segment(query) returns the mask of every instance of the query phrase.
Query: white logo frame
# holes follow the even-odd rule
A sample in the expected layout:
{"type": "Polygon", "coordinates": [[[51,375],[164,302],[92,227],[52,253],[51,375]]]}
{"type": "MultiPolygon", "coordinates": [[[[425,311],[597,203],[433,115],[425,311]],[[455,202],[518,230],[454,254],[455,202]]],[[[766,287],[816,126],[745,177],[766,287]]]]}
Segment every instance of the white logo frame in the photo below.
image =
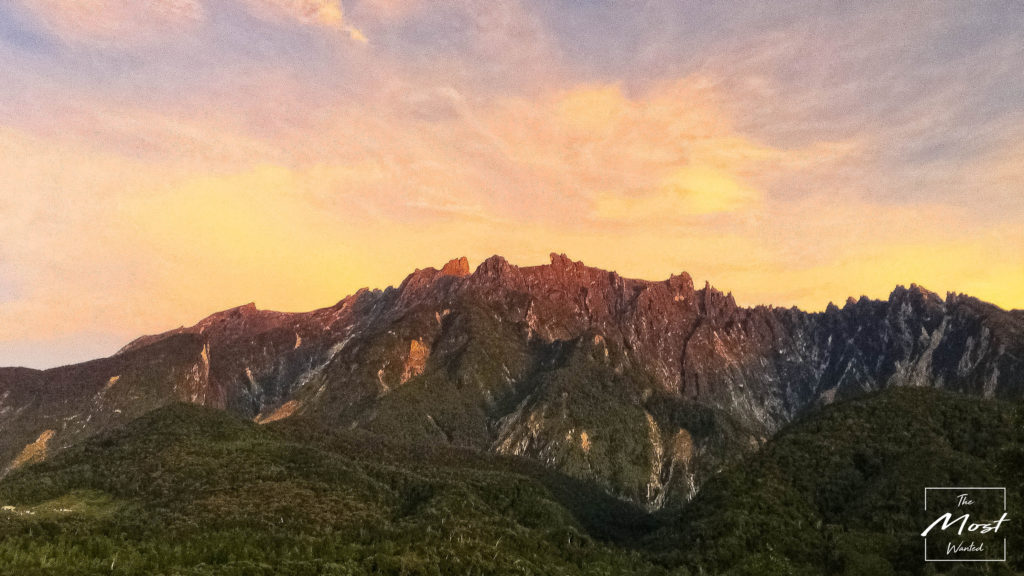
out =
{"type": "MultiPolygon", "coordinates": [[[[924,494],[924,510],[927,511],[928,507],[928,490],[952,490],[959,491],[982,490],[998,490],[1002,491],[1003,497],[1003,513],[1007,512],[1007,500],[1005,487],[926,487],[924,494]]],[[[924,539],[924,558],[926,562],[1006,562],[1007,556],[1007,547],[1006,538],[1003,539],[1003,557],[1000,559],[932,559],[928,558],[928,551],[927,536],[924,539]]]]}

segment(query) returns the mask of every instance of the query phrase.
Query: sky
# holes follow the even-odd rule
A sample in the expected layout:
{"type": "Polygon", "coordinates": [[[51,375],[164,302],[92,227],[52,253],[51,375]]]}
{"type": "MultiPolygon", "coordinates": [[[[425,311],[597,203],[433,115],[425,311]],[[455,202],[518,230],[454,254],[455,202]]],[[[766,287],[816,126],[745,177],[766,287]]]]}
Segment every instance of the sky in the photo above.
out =
{"type": "Polygon", "coordinates": [[[629,276],[657,280],[682,271],[732,293],[742,305],[768,304],[818,310],[852,296],[886,297],[897,284],[917,283],[941,294],[960,291],[1007,308],[1024,308],[1024,2],[719,2],[563,0],[7,0],[0,7],[0,366],[49,367],[109,355],[137,336],[193,324],[210,313],[252,301],[261,309],[301,311],[328,306],[362,287],[397,285],[410,272],[466,255],[473,266],[495,253],[518,265],[545,264],[551,251],[629,276]]]}

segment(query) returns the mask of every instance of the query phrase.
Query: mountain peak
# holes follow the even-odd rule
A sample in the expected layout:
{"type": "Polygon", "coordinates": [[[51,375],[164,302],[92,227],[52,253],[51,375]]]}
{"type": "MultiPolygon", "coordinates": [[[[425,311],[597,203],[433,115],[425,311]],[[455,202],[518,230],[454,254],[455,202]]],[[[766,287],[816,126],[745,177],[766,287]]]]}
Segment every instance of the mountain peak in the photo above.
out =
{"type": "Polygon", "coordinates": [[[441,271],[441,275],[461,277],[469,275],[470,271],[468,260],[465,256],[448,261],[442,268],[441,271]]]}
{"type": "Polygon", "coordinates": [[[668,286],[674,291],[674,295],[678,298],[691,298],[694,294],[694,286],[692,277],[685,271],[678,274],[671,274],[667,282],[668,286]]]}
{"type": "Polygon", "coordinates": [[[935,293],[913,282],[908,288],[901,285],[897,286],[890,295],[889,300],[891,302],[899,301],[908,298],[915,302],[929,303],[941,305],[943,301],[942,297],[935,293]]]}
{"type": "Polygon", "coordinates": [[[512,266],[505,258],[499,255],[492,255],[479,265],[476,271],[478,273],[487,276],[497,276],[502,274],[509,270],[512,266]]]}
{"type": "Polygon", "coordinates": [[[582,262],[577,263],[572,260],[564,253],[559,254],[553,252],[549,255],[551,266],[558,268],[571,268],[578,264],[582,264],[582,262]]]}
{"type": "MultiPolygon", "coordinates": [[[[422,296],[424,290],[428,290],[443,280],[449,280],[466,277],[471,273],[467,257],[459,257],[448,261],[440,270],[430,267],[423,269],[417,269],[400,284],[398,288],[402,295],[400,301],[406,304],[413,303],[422,296]]],[[[442,285],[447,286],[451,283],[446,282],[442,285]]]]}

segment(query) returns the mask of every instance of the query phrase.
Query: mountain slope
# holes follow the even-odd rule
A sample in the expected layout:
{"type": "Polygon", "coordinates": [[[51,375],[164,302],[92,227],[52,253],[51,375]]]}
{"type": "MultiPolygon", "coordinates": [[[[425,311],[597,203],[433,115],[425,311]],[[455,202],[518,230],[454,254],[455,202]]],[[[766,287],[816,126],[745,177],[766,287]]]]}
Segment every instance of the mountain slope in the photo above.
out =
{"type": "Polygon", "coordinates": [[[1009,564],[934,566],[922,561],[920,531],[931,519],[921,509],[922,488],[931,484],[1010,486],[1009,510],[1020,511],[1024,422],[1010,404],[927,389],[895,388],[830,405],[787,426],[759,451],[709,479],[698,497],[682,508],[649,514],[604,494],[600,487],[555,473],[527,459],[491,455],[441,444],[410,444],[358,430],[340,431],[295,418],[260,426],[217,410],[182,404],[165,407],[17,471],[0,482],[0,574],[304,574],[486,574],[815,575],[1014,574],[1024,566],[1024,540],[1014,511],[1006,531],[1011,552],[1009,564]]]}
{"type": "Polygon", "coordinates": [[[1020,480],[1024,471],[1021,453],[1024,416],[1014,405],[924,389],[896,388],[836,404],[799,420],[782,431],[757,454],[713,479],[682,512],[666,515],[668,524],[648,537],[646,543],[651,555],[670,565],[682,564],[716,574],[926,574],[955,567],[957,574],[1012,574],[1024,567],[1024,532],[1016,518],[1023,504],[1020,480]],[[1009,564],[935,566],[923,562],[921,532],[937,515],[923,509],[923,491],[926,486],[988,486],[1008,488],[1010,519],[999,535],[1008,538],[1009,564]]]}
{"type": "Polygon", "coordinates": [[[687,501],[711,474],[756,448],[795,416],[822,404],[892,386],[930,386],[991,398],[1020,398],[1024,379],[1024,318],[960,294],[940,298],[918,286],[896,289],[887,301],[853,300],[819,314],[767,307],[743,308],[709,285],[697,290],[686,273],[661,282],[633,280],[552,254],[551,265],[521,268],[493,256],[471,273],[464,258],[437,269],[416,270],[398,288],[359,292],[328,308],[298,315],[261,311],[249,305],[213,315],[197,325],[139,339],[109,359],[47,371],[0,370],[0,429],[0,463],[9,470],[170,402],[185,401],[218,408],[262,422],[301,418],[334,427],[363,429],[399,439],[459,446],[486,452],[521,455],[580,478],[593,480],[613,494],[654,509],[687,501]]]}
{"type": "Polygon", "coordinates": [[[76,446],[47,461],[19,470],[0,483],[0,503],[12,507],[0,512],[0,574],[296,574],[601,574],[614,573],[661,574],[665,571],[641,560],[639,555],[601,543],[586,533],[588,524],[614,528],[608,519],[636,517],[635,512],[592,487],[551,473],[529,463],[449,449],[408,449],[368,435],[327,434],[313,427],[262,428],[219,411],[179,404],[156,410],[134,422],[76,446]]]}

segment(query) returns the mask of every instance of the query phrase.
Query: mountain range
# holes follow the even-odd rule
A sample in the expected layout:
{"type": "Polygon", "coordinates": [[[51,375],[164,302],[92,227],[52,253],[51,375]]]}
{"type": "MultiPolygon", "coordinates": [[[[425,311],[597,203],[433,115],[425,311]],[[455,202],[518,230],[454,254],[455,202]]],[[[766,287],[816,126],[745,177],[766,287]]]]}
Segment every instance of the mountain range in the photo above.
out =
{"type": "Polygon", "coordinates": [[[359,291],[330,307],[306,313],[265,312],[250,304],[214,314],[195,325],[136,339],[111,357],[47,370],[0,368],[0,475],[59,454],[86,439],[118,428],[178,401],[204,406],[261,424],[291,420],[334,430],[353,430],[414,445],[449,447],[481,454],[522,457],[649,511],[682,507],[716,473],[755,452],[787,424],[826,405],[892,387],[935,388],[985,399],[1018,400],[1024,395],[1024,310],[1007,311],[963,294],[936,295],[919,286],[897,287],[886,300],[852,299],[819,313],[766,306],[747,308],[708,284],[697,289],[686,272],[658,282],[631,279],[552,253],[550,265],[518,267],[495,255],[472,271],[465,257],[412,273],[398,287],[359,291]]]}

